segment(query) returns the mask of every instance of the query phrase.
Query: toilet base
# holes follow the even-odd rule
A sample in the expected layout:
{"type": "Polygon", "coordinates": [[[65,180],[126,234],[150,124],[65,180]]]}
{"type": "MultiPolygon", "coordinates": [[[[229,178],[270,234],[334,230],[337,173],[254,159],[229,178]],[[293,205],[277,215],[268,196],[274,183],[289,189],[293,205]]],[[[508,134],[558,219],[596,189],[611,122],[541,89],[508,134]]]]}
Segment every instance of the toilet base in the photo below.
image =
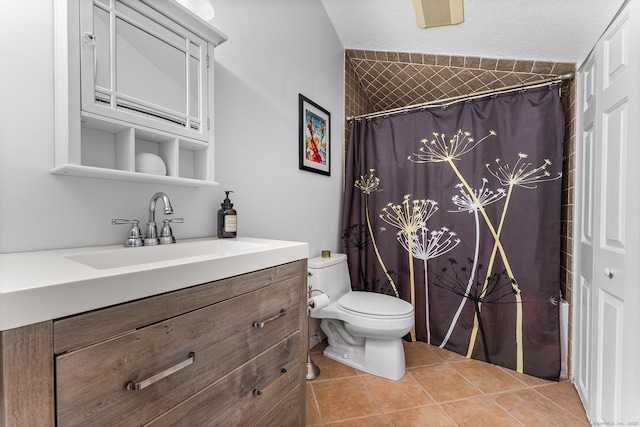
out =
{"type": "Polygon", "coordinates": [[[325,349],[323,354],[327,357],[331,359],[367,373],[392,380],[400,380],[404,375],[406,370],[404,349],[402,343],[402,339],[386,339],[382,340],[373,338],[367,338],[364,345],[345,345],[341,343],[329,344],[325,349]]]}

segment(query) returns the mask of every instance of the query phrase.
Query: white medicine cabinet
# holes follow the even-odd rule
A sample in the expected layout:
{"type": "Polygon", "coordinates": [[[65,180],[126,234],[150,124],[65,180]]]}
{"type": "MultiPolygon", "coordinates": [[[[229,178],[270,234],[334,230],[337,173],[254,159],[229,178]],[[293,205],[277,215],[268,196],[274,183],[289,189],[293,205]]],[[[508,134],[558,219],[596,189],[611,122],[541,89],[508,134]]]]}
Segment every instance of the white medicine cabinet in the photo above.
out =
{"type": "Polygon", "coordinates": [[[109,179],[130,180],[190,186],[215,185],[213,177],[213,49],[227,40],[226,36],[173,0],[55,0],[55,69],[56,106],[55,165],[51,173],[109,179]],[[141,160],[151,157],[162,164],[162,168],[144,168],[142,162],[136,166],[136,156],[141,160]]]}

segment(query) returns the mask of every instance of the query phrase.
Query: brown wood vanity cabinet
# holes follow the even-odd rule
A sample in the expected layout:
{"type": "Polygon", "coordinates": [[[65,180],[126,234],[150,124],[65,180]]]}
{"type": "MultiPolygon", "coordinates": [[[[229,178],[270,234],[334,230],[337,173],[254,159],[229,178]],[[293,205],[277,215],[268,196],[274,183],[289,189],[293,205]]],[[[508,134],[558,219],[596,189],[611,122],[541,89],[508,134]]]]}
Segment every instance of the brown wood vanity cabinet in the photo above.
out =
{"type": "Polygon", "coordinates": [[[53,321],[53,354],[55,382],[55,417],[57,426],[303,426],[305,421],[305,377],[306,349],[308,344],[306,306],[306,259],[263,270],[89,312],[53,321]]]}

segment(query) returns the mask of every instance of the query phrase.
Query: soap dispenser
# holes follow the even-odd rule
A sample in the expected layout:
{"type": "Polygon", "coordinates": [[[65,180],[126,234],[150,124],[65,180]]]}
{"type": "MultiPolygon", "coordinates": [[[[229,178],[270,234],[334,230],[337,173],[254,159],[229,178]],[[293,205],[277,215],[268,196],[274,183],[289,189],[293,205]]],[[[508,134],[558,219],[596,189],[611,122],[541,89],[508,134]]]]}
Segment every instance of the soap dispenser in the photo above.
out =
{"type": "Polygon", "coordinates": [[[221,205],[221,209],[218,210],[218,238],[233,238],[237,236],[237,212],[233,209],[233,205],[229,198],[229,193],[233,193],[233,191],[225,191],[226,197],[221,205]]]}

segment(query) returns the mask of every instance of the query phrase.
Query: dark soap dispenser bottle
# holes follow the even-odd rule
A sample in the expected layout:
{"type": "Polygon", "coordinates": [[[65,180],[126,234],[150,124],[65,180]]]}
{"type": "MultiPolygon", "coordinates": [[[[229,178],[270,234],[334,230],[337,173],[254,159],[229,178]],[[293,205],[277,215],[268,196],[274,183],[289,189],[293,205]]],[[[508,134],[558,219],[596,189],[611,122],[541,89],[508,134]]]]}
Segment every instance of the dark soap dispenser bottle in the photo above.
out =
{"type": "Polygon", "coordinates": [[[221,205],[221,209],[218,210],[217,220],[218,226],[218,238],[233,238],[237,237],[237,212],[233,209],[233,205],[229,198],[229,193],[233,193],[233,191],[225,191],[226,197],[221,205]]]}

